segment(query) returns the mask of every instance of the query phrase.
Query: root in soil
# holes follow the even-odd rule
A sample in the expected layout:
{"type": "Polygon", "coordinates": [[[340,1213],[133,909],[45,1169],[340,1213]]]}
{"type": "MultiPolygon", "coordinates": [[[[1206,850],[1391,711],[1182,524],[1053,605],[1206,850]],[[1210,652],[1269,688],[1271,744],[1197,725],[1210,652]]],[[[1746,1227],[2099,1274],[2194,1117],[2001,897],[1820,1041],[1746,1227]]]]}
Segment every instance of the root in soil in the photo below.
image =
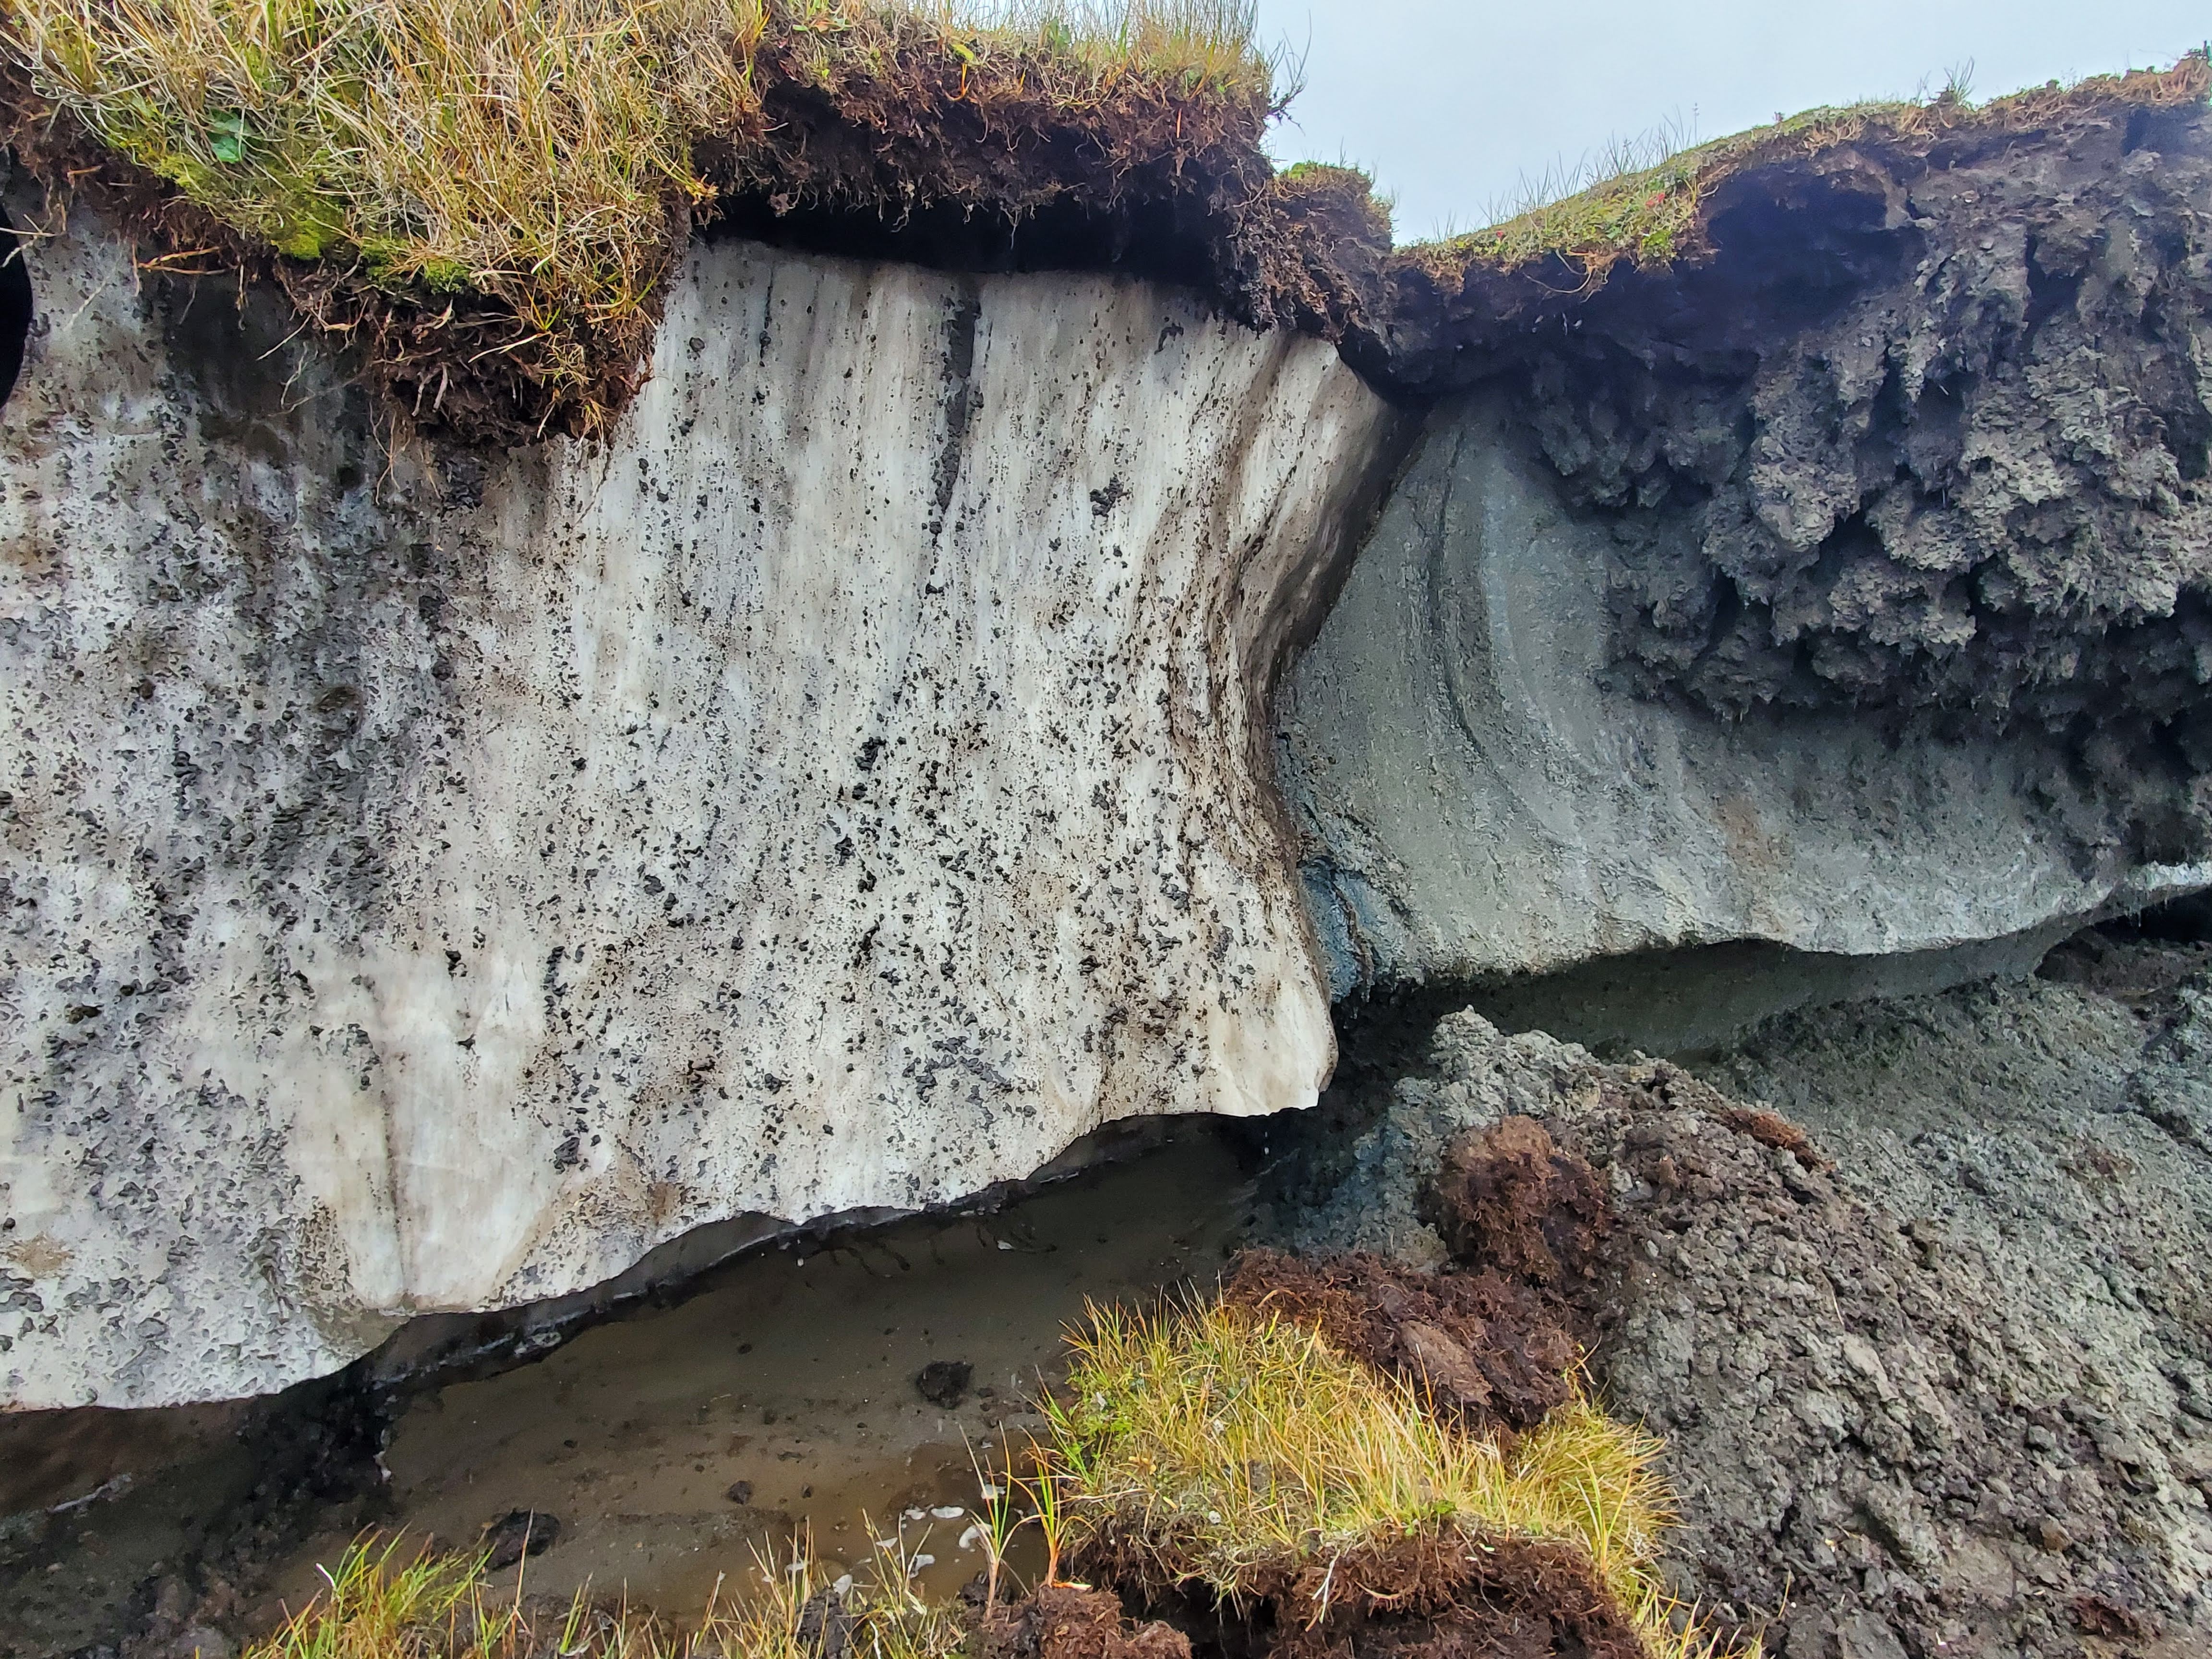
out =
{"type": "Polygon", "coordinates": [[[1508,1541],[1495,1547],[1476,1564],[1479,1575],[1455,1587],[1447,1605],[1435,1613],[1366,1612],[1342,1613],[1311,1629],[1291,1628],[1272,1650],[1270,1659],[1550,1659],[1558,1655],[1586,1656],[1586,1659],[1652,1659],[1643,1637],[1578,1553],[1553,1545],[1508,1541]]]}

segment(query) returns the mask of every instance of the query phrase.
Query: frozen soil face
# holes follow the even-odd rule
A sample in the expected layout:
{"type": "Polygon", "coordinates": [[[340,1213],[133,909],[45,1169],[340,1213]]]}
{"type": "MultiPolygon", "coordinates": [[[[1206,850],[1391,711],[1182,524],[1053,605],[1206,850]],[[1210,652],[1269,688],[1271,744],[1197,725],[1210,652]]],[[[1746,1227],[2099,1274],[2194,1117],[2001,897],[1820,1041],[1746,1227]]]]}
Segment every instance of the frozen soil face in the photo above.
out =
{"type": "MultiPolygon", "coordinates": [[[[2206,763],[2197,653],[2206,637],[2207,443],[2212,423],[2198,346],[2211,301],[2203,207],[2212,173],[2203,121],[2179,112],[2087,122],[2030,155],[1991,153],[1920,174],[1834,160],[1796,181],[1835,240],[1826,262],[1793,248],[1805,289],[1825,292],[1763,345],[1715,321],[1687,339],[1641,318],[1531,366],[1528,410],[1571,494],[1617,524],[1621,549],[1622,654],[1653,693],[1681,693],[1721,713],[1832,703],[1942,712],[1974,730],[1999,729],[2018,716],[2069,736],[2115,787],[2166,744],[2200,775],[2206,763]]],[[[1766,201],[1719,208],[1753,267],[1766,201]]]]}
{"type": "Polygon", "coordinates": [[[2092,939],[2056,954],[2042,978],[1787,1017],[1692,1073],[1663,1061],[1610,1066],[1539,1033],[1510,1037],[1469,1012],[1438,1024],[1424,1074],[1399,1082],[1386,1112],[1352,1144],[1285,1182],[1289,1238],[1304,1249],[1362,1248],[1439,1264],[1450,1254],[1429,1222],[1431,1178],[1462,1131],[1528,1116],[1595,1167],[1613,1200],[1607,1269],[1587,1295],[1597,1335],[1592,1370],[1613,1407],[1664,1434],[1685,1521],[1676,1547],[1680,1593],[1768,1630],[1783,1659],[2201,1653],[2212,1632],[2212,1314],[2203,1273],[2212,1219],[2212,1092],[2203,1062],[2212,1039],[2212,980],[2204,948],[2092,939]],[[1808,1146],[1752,1113],[1765,1103],[1811,1132],[1808,1146]],[[1334,1194],[1299,1210],[1297,1179],[1334,1194]]]}

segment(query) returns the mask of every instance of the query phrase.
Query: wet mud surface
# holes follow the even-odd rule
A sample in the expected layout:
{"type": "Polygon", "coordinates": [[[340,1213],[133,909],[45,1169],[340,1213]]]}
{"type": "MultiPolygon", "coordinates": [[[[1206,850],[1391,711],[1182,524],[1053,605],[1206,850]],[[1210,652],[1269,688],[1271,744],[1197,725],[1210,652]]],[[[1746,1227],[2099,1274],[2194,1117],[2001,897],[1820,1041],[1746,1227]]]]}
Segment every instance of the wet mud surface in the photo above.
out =
{"type": "MultiPolygon", "coordinates": [[[[808,1527],[831,1577],[866,1559],[872,1519],[880,1537],[904,1516],[908,1544],[937,1559],[921,1576],[924,1588],[949,1595],[981,1567],[981,1555],[957,1547],[976,1489],[969,1447],[982,1453],[1042,1425],[1029,1403],[1058,1365],[1060,1332],[1094,1300],[1141,1297],[1190,1279],[1211,1283],[1239,1233],[1243,1179],[1233,1153],[1219,1141],[1200,1137],[988,1217],[902,1224],[820,1253],[777,1249],[733,1263],[681,1305],[592,1328],[530,1365],[428,1393],[398,1418],[383,1456],[393,1522],[445,1538],[471,1540],[487,1520],[521,1509],[559,1516],[562,1536],[527,1569],[533,1584],[555,1595],[590,1581],[677,1613],[704,1604],[719,1575],[747,1571],[752,1553],[808,1527]]],[[[302,1553],[291,1574],[303,1584],[341,1539],[332,1536],[302,1553]]]]}
{"type": "Polygon", "coordinates": [[[960,1545],[976,1487],[969,1455],[1026,1445],[1030,1401],[1059,1365],[1061,1333],[1093,1301],[1140,1299],[1191,1283],[1211,1286],[1248,1233],[1252,1190],[1248,1132],[1197,1123],[1142,1157],[1060,1182],[989,1214],[933,1218],[754,1252],[706,1273],[673,1306],[647,1307],[584,1329],[525,1364],[362,1405],[383,1426],[322,1474],[323,1497],[270,1507],[270,1464],[250,1432],[259,1407],[42,1414],[0,1423],[0,1656],[34,1659],[84,1652],[134,1636],[125,1659],[163,1650],[142,1633],[207,1621],[239,1637],[261,1631],[313,1595],[325,1565],[365,1525],[470,1546],[516,1514],[553,1517],[558,1532],[514,1561],[533,1594],[562,1595],[585,1585],[686,1617],[800,1528],[810,1531],[830,1577],[866,1559],[871,1540],[902,1528],[926,1594],[951,1595],[981,1567],[981,1552],[960,1545]]]}

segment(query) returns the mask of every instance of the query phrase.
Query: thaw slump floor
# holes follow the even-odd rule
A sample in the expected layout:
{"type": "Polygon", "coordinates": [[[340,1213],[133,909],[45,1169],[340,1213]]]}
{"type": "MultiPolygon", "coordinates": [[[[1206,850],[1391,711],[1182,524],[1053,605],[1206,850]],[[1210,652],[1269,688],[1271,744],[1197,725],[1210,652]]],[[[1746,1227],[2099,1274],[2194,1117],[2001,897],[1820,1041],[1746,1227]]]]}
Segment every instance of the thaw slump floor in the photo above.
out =
{"type": "MultiPolygon", "coordinates": [[[[699,1612],[723,1573],[735,1584],[754,1558],[805,1527],[831,1573],[860,1563],[904,1516],[907,1546],[933,1558],[919,1582],[947,1595],[981,1568],[981,1555],[959,1543],[966,1521],[928,1515],[975,1498],[968,1446],[1024,1445],[1030,1397],[1058,1364],[1062,1329],[1082,1317],[1085,1303],[1144,1297],[1184,1282],[1212,1282],[1249,1219],[1251,1185],[1220,1133],[1194,1127],[1146,1156],[1042,1190],[994,1217],[912,1219],[817,1255],[776,1249],[724,1265],[680,1304],[594,1327],[532,1363],[488,1379],[453,1384],[417,1400],[399,1420],[384,1456],[395,1524],[461,1543],[515,1509],[551,1514],[562,1527],[556,1544],[525,1566],[529,1589],[563,1595],[586,1583],[681,1616],[699,1612]],[[970,1394],[951,1411],[923,1400],[915,1378],[936,1359],[973,1366],[970,1394]],[[727,1496],[738,1481],[750,1484],[747,1504],[727,1496]]],[[[305,1540],[278,1574],[278,1592],[296,1606],[345,1540],[334,1533],[305,1540]]]]}

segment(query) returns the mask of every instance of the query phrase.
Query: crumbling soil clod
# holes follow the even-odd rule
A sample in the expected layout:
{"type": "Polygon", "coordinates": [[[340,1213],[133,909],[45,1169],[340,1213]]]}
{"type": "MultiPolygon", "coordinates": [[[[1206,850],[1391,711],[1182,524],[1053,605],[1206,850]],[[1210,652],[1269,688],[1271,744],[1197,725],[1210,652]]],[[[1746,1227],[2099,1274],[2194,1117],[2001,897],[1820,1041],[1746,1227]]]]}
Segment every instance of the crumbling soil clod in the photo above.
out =
{"type": "Polygon", "coordinates": [[[1508,1117],[1494,1126],[1462,1136],[1448,1147],[1433,1189],[1437,1230],[1455,1259],[1551,1288],[1586,1279],[1594,1269],[1610,1218],[1605,1187],[1585,1160],[1560,1150],[1541,1124],[1528,1117],[1508,1117]]]}

